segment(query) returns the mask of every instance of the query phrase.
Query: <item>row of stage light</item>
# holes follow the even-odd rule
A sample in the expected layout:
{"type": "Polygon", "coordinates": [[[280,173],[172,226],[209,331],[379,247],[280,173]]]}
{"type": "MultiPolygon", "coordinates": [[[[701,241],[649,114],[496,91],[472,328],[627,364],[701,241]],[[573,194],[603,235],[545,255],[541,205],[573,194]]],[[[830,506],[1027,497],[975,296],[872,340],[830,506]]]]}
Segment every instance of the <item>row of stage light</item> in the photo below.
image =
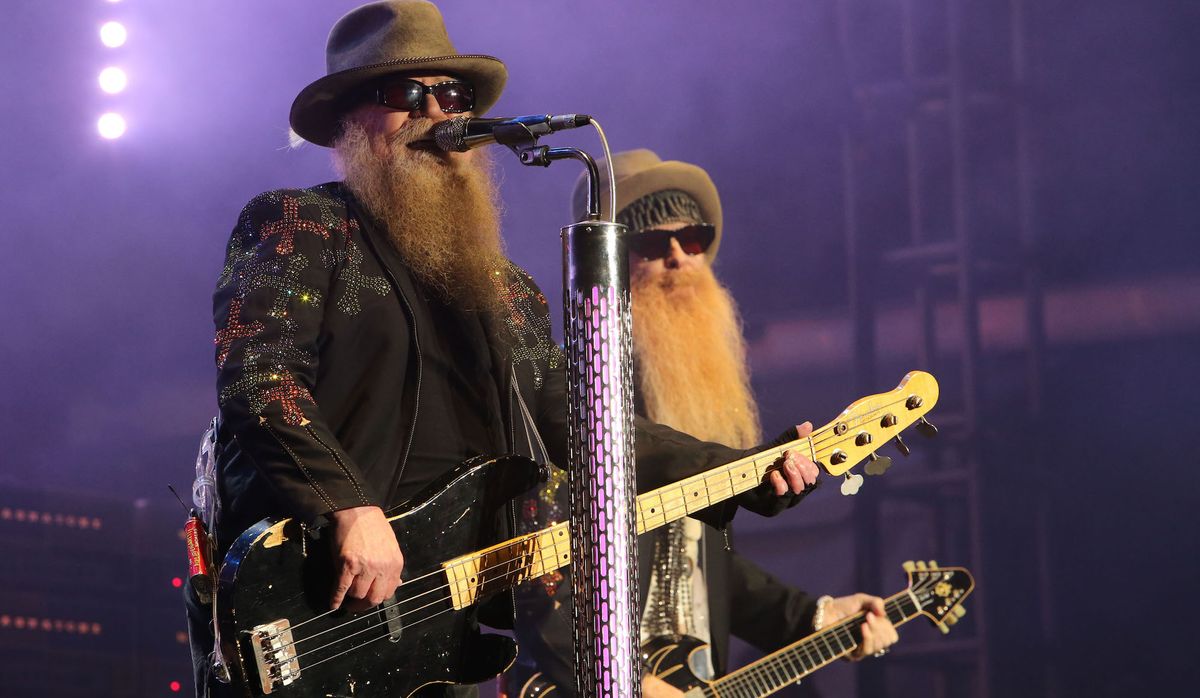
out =
{"type": "MultiPolygon", "coordinates": [[[[124,69],[114,65],[108,65],[99,72],[98,81],[100,89],[109,95],[117,95],[123,93],[128,84],[128,76],[124,69]]],[[[115,51],[124,46],[128,39],[128,31],[125,25],[119,21],[110,20],[103,23],[99,29],[99,37],[102,44],[109,49],[115,51]]],[[[102,137],[110,140],[119,138],[125,133],[127,126],[125,118],[118,112],[110,110],[102,114],[97,121],[97,130],[102,137]]],[[[117,3],[121,0],[108,0],[109,5],[117,3]]]]}

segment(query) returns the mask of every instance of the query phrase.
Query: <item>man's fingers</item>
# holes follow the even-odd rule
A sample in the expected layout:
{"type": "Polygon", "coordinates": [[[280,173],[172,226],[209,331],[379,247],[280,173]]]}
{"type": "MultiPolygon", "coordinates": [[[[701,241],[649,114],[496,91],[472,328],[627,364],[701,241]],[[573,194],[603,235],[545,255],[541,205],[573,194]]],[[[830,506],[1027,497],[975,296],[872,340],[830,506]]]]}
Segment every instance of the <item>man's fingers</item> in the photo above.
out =
{"type": "Polygon", "coordinates": [[[395,592],[395,586],[385,582],[381,577],[376,577],[373,581],[364,598],[370,606],[376,606],[381,604],[395,592]]]}
{"type": "Polygon", "coordinates": [[[809,420],[796,426],[798,438],[804,438],[811,434],[813,430],[813,425],[809,420]]]}
{"type": "Polygon", "coordinates": [[[805,485],[812,485],[816,483],[819,473],[817,466],[811,461],[807,459],[801,459],[799,466],[802,478],[805,485]]]}
{"type": "Polygon", "coordinates": [[[772,471],[768,477],[770,483],[776,495],[779,496],[785,495],[789,488],[787,483],[778,471],[772,471]]]}
{"type": "Polygon", "coordinates": [[[356,576],[352,585],[347,595],[353,599],[360,600],[368,600],[372,585],[375,580],[376,575],[365,573],[361,573],[356,576]]]}
{"type": "Polygon", "coordinates": [[[795,452],[790,451],[785,453],[783,463],[783,470],[789,489],[795,494],[800,494],[804,489],[816,483],[819,472],[816,465],[809,459],[795,452]]]}
{"type": "Polygon", "coordinates": [[[331,603],[331,610],[337,610],[341,606],[348,592],[351,588],[356,575],[350,568],[344,567],[335,585],[331,603]]]}
{"type": "Polygon", "coordinates": [[[861,597],[862,609],[872,612],[876,615],[880,616],[884,616],[884,603],[882,598],[861,593],[857,595],[861,597]]]}
{"type": "Polygon", "coordinates": [[[861,651],[860,657],[874,654],[880,649],[877,645],[876,634],[872,626],[872,616],[868,616],[866,621],[861,625],[861,630],[863,641],[861,647],[861,651]]]}

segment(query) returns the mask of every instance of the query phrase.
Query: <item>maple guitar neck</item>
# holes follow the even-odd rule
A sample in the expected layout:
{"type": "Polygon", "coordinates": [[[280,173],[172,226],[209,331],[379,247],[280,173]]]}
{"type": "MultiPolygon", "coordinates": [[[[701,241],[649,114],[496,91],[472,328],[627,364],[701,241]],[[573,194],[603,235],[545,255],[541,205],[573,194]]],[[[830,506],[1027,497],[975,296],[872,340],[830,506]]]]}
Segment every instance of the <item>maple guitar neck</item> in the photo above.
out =
{"type": "MultiPolygon", "coordinates": [[[[636,498],[635,524],[639,535],[717,504],[759,486],[787,450],[798,450],[831,476],[842,475],[881,445],[928,412],[938,400],[938,385],[933,376],[920,370],[908,373],[895,390],[857,400],[835,419],[813,433],[645,493],[636,498]]],[[[443,563],[455,609],[463,609],[488,595],[567,566],[571,563],[569,522],[561,523],[443,563]]]]}

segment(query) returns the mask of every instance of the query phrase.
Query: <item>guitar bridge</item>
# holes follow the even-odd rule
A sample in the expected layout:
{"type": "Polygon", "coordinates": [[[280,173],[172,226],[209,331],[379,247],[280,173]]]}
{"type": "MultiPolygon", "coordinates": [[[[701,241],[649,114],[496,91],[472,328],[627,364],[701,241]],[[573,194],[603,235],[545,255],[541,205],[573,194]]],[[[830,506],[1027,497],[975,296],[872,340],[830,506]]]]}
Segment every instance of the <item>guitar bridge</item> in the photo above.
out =
{"type": "Polygon", "coordinates": [[[273,691],[289,685],[299,678],[301,673],[289,621],[284,618],[276,621],[256,626],[249,632],[251,644],[263,693],[268,695],[273,691]]]}

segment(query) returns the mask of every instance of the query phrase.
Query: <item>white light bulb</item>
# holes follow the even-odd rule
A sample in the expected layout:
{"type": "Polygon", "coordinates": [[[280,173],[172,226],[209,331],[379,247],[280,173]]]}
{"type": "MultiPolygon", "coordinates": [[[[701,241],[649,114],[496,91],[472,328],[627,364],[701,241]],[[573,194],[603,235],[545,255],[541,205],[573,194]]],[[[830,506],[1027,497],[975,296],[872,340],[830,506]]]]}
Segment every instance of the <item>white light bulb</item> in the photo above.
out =
{"type": "Polygon", "coordinates": [[[115,21],[110,21],[101,26],[100,31],[100,37],[105,46],[115,48],[123,45],[127,39],[127,31],[124,25],[115,21]]]}
{"type": "Polygon", "coordinates": [[[115,94],[124,90],[128,83],[128,78],[126,73],[121,68],[115,67],[107,67],[101,71],[98,77],[98,81],[102,90],[110,94],[115,94]]]}
{"type": "Polygon", "coordinates": [[[120,137],[126,132],[126,123],[124,118],[119,114],[113,112],[109,112],[101,116],[97,123],[97,128],[99,133],[103,138],[110,139],[115,139],[120,137]]]}

